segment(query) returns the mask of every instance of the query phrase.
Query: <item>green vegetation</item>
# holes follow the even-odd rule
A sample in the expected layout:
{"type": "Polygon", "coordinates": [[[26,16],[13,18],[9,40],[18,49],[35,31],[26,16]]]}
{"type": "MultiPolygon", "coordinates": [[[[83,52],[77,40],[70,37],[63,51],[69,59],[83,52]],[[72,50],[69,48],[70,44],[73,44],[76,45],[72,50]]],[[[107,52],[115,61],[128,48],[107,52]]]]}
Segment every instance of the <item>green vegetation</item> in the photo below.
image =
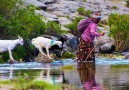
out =
{"type": "Polygon", "coordinates": [[[123,14],[124,15],[114,14],[110,14],[109,17],[108,21],[109,25],[109,29],[110,31],[109,36],[113,38],[114,38],[114,44],[116,47],[116,51],[120,52],[126,50],[128,48],[129,44],[129,34],[128,36],[129,30],[129,23],[128,25],[129,21],[129,15],[123,14]]]}
{"type": "Polygon", "coordinates": [[[125,6],[129,7],[129,0],[125,0],[125,2],[128,4],[125,6]]]}
{"type": "Polygon", "coordinates": [[[117,9],[117,6],[112,6],[112,9],[117,9]]]}
{"type": "Polygon", "coordinates": [[[61,59],[67,59],[75,57],[75,54],[71,53],[73,54],[68,54],[70,53],[66,52],[62,55],[61,59]]]}
{"type": "Polygon", "coordinates": [[[31,89],[36,90],[61,90],[61,85],[59,85],[47,83],[43,81],[35,81],[23,79],[19,79],[15,80],[7,81],[2,81],[1,80],[0,85],[7,85],[12,86],[11,90],[27,90],[31,89]]]}
{"type": "Polygon", "coordinates": [[[91,15],[91,10],[86,10],[85,12],[85,16],[90,17],[91,15]]]}
{"type": "Polygon", "coordinates": [[[115,54],[103,54],[99,53],[99,57],[108,58],[123,58],[125,57],[119,54],[121,53],[115,54]]]}
{"type": "Polygon", "coordinates": [[[64,70],[73,70],[74,68],[74,66],[70,65],[64,65],[66,66],[62,66],[61,69],[64,70]]]}
{"type": "Polygon", "coordinates": [[[119,69],[124,68],[129,68],[129,67],[128,63],[127,65],[125,64],[121,64],[119,65],[111,65],[111,68],[121,68],[119,69]]]}
{"type": "Polygon", "coordinates": [[[63,33],[67,33],[67,31],[65,31],[61,30],[61,26],[58,24],[52,21],[50,21],[46,23],[46,33],[53,34],[58,34],[59,35],[63,33]]]}
{"type": "Polygon", "coordinates": [[[82,18],[83,17],[76,17],[72,22],[72,23],[65,26],[66,28],[70,29],[72,34],[78,37],[80,36],[80,34],[78,30],[77,31],[77,26],[79,22],[82,18]]]}
{"type": "MultiPolygon", "coordinates": [[[[35,10],[38,9],[39,9],[32,5],[25,6],[23,1],[21,0],[0,0],[0,22],[1,20],[0,28],[0,32],[1,30],[0,37],[3,39],[17,39],[19,34],[21,36],[24,38],[25,43],[27,43],[26,41],[33,38],[41,35],[42,34],[49,34],[53,33],[58,34],[67,33],[66,31],[62,31],[60,26],[57,23],[53,22],[49,22],[45,23],[42,16],[35,14],[35,10]]],[[[25,56],[26,55],[25,48],[21,46],[19,46],[14,50],[13,51],[13,55],[16,60],[18,60],[25,56]]],[[[5,61],[9,59],[8,52],[7,52],[0,54],[1,56],[2,54],[2,59],[5,61]]],[[[28,46],[28,49],[33,50],[34,47],[30,46],[28,46]]]]}
{"type": "Polygon", "coordinates": [[[77,9],[77,12],[81,15],[83,15],[89,17],[91,16],[91,10],[85,10],[84,7],[81,7],[77,9]]]}
{"type": "Polygon", "coordinates": [[[77,12],[82,15],[85,15],[84,11],[85,13],[85,11],[84,7],[81,7],[77,9],[77,12]]]}

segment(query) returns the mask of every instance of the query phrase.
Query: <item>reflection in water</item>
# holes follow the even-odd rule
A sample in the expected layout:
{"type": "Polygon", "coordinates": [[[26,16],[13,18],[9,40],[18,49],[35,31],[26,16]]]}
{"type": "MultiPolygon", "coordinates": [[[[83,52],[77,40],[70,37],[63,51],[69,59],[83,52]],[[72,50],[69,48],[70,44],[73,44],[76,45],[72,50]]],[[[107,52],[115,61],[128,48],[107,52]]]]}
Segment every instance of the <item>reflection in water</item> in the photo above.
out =
{"type": "Polygon", "coordinates": [[[61,70],[57,69],[55,69],[57,70],[53,69],[47,68],[49,69],[40,69],[42,70],[37,69],[23,70],[25,69],[21,70],[10,69],[8,70],[0,70],[0,80],[9,80],[18,78],[22,77],[23,78],[28,78],[36,80],[40,80],[48,82],[54,84],[58,84],[63,82],[63,75],[61,70]]]}
{"type": "Polygon", "coordinates": [[[35,78],[38,80],[40,80],[48,82],[53,84],[62,83],[63,81],[63,76],[62,71],[58,69],[59,70],[49,69],[42,69],[40,72],[40,73],[39,77],[35,78]]]}
{"type": "Polygon", "coordinates": [[[60,69],[55,67],[60,67],[62,64],[62,63],[58,62],[55,62],[51,64],[47,65],[46,63],[42,65],[38,64],[38,65],[33,63],[34,64],[25,64],[24,62],[24,65],[18,64],[14,64],[13,67],[15,68],[10,68],[10,65],[1,64],[0,67],[0,80],[8,80],[12,78],[14,78],[14,79],[20,76],[24,77],[27,75],[29,78],[42,80],[45,81],[55,84],[56,83],[65,82],[71,85],[79,86],[79,88],[82,88],[81,84],[82,85],[83,83],[84,89],[85,90],[129,90],[129,60],[122,60],[124,61],[119,60],[106,60],[102,59],[103,60],[96,60],[96,63],[90,62],[77,63],[75,64],[69,60],[63,60],[63,65],[69,65],[75,66],[74,70],[70,71],[71,70],[66,71],[58,70],[60,69]],[[123,62],[127,64],[120,65],[122,64],[119,64],[120,62],[121,63],[123,62]],[[77,69],[76,70],[76,66],[77,64],[79,68],[77,69]],[[38,67],[39,65],[42,66],[41,68],[38,67]],[[113,63],[113,65],[108,65],[112,63],[113,63]],[[116,65],[116,63],[117,63],[119,65],[116,65]],[[101,63],[101,64],[99,63],[100,61],[101,63]],[[114,61],[115,62],[115,66],[114,63],[114,61]],[[80,80],[81,78],[81,82],[80,80]],[[97,85],[96,83],[97,81],[97,85]]]}
{"type": "Polygon", "coordinates": [[[77,69],[81,80],[81,82],[83,85],[84,90],[100,90],[99,86],[96,84],[95,77],[95,62],[79,62],[77,63],[78,67],[77,69]]]}

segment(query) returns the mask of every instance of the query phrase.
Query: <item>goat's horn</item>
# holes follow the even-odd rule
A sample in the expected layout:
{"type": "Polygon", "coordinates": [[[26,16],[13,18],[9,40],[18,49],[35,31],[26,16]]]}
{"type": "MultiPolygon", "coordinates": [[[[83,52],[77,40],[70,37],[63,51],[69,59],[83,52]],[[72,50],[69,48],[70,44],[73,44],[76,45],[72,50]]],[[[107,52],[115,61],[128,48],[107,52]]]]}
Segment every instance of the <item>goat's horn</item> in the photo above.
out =
{"type": "Polygon", "coordinates": [[[20,40],[22,38],[19,34],[18,37],[20,40]]]}

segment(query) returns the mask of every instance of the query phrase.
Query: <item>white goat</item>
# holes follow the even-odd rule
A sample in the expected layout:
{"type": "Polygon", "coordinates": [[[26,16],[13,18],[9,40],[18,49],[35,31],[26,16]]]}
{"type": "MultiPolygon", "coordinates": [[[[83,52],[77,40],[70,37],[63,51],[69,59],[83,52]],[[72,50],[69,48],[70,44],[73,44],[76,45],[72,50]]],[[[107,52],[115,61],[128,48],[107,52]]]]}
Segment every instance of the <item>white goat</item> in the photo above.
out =
{"type": "Polygon", "coordinates": [[[43,53],[42,48],[45,48],[47,53],[48,58],[51,59],[50,55],[49,54],[49,48],[54,45],[58,45],[61,49],[62,45],[62,42],[61,41],[57,41],[46,38],[42,37],[39,37],[32,39],[32,43],[39,51],[42,55],[47,56],[43,53]]]}
{"type": "Polygon", "coordinates": [[[19,36],[18,35],[18,39],[14,40],[0,40],[0,53],[8,51],[9,53],[10,60],[14,60],[13,56],[12,58],[12,52],[10,51],[14,49],[16,45],[20,44],[23,45],[23,38],[19,36]]]}

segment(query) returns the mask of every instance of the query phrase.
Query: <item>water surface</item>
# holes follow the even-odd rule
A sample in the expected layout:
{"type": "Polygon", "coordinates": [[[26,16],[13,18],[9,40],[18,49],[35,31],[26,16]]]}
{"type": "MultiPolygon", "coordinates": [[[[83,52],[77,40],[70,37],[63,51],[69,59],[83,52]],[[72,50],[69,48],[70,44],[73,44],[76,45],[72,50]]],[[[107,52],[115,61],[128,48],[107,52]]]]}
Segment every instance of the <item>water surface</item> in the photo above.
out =
{"type": "Polygon", "coordinates": [[[78,66],[77,63],[69,59],[68,59],[61,61],[56,61],[52,63],[43,63],[45,64],[37,63],[33,63],[15,64],[11,65],[7,64],[0,64],[0,80],[8,80],[14,78],[21,77],[27,77],[35,79],[40,80],[46,81],[52,83],[52,84],[65,82],[77,86],[81,86],[82,84],[82,87],[89,88],[89,90],[93,90],[93,88],[97,88],[97,90],[129,90],[129,60],[125,60],[117,58],[118,59],[107,59],[101,58],[103,59],[97,59],[95,63],[86,64],[85,69],[80,71],[77,69],[81,66],[78,66]],[[61,66],[65,66],[63,65],[71,65],[75,67],[72,71],[64,71],[60,69],[61,66]]]}

